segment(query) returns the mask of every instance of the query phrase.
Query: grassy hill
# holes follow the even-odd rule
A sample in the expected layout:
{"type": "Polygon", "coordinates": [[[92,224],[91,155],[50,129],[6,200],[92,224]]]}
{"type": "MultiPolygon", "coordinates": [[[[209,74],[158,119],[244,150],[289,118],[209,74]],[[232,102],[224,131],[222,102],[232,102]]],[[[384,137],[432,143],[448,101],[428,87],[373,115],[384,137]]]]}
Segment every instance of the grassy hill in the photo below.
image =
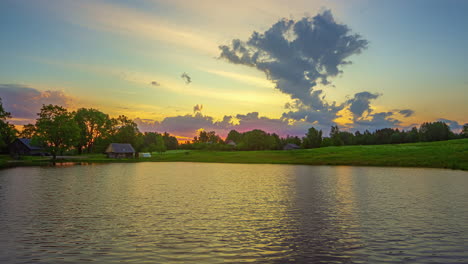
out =
{"type": "Polygon", "coordinates": [[[323,148],[285,151],[238,151],[228,152],[212,151],[168,152],[161,155],[157,155],[147,160],[164,161],[220,162],[227,163],[263,163],[286,164],[334,165],[379,166],[421,167],[446,168],[468,170],[468,139],[456,140],[433,142],[404,144],[382,145],[358,146],[327,147],[323,148]]]}
{"type": "MultiPolygon", "coordinates": [[[[383,166],[402,167],[417,167],[444,168],[468,170],[468,139],[421,143],[382,145],[358,146],[327,147],[323,148],[285,151],[186,151],[182,150],[170,151],[161,154],[153,153],[153,157],[147,158],[115,160],[106,158],[103,154],[84,155],[81,159],[70,159],[64,161],[78,162],[181,162],[246,163],[294,164],[325,165],[383,166]]],[[[15,163],[16,166],[44,163],[44,158],[32,158],[28,157],[26,161],[15,163]]],[[[4,157],[0,159],[0,168],[8,163],[8,158],[4,157]]]]}

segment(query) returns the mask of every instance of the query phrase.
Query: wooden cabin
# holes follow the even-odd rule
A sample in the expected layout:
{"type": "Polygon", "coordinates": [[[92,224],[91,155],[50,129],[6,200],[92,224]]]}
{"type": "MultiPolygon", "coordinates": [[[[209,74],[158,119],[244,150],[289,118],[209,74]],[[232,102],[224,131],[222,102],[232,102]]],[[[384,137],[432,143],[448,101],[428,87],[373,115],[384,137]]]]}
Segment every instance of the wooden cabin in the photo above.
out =
{"type": "Polygon", "coordinates": [[[297,145],[292,143],[290,143],[286,144],[283,148],[283,150],[290,150],[299,149],[301,148],[297,145]]]}
{"type": "Polygon", "coordinates": [[[108,158],[134,158],[135,156],[135,151],[131,144],[117,143],[111,143],[107,148],[105,152],[106,153],[108,158]]]}
{"type": "Polygon", "coordinates": [[[10,155],[14,157],[27,156],[44,156],[48,155],[43,148],[36,146],[31,144],[31,139],[25,138],[16,138],[9,146],[9,151],[10,155]]]}

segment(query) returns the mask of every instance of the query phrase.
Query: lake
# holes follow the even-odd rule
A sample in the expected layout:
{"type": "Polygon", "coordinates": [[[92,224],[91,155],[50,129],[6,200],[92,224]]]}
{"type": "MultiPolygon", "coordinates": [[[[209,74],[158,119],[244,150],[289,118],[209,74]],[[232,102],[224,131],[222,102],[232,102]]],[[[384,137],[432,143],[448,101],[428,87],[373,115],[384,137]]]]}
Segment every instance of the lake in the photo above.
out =
{"type": "Polygon", "coordinates": [[[454,263],[468,262],[468,172],[437,169],[323,166],[181,163],[115,163],[49,167],[19,167],[0,171],[0,263],[116,263],[121,262],[144,263],[224,263],[228,262],[283,263],[365,263],[369,262],[454,263]]]}

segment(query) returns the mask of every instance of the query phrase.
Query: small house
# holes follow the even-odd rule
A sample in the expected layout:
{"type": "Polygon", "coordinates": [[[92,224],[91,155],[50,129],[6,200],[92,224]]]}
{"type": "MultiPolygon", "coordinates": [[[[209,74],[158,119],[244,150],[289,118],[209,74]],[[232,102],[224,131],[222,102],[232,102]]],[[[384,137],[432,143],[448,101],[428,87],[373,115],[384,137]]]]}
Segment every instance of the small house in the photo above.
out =
{"type": "Polygon", "coordinates": [[[105,152],[106,153],[108,158],[134,158],[135,156],[135,151],[131,144],[117,143],[111,143],[107,148],[105,152]]]}
{"type": "Polygon", "coordinates": [[[43,156],[47,155],[47,154],[44,149],[38,146],[31,144],[31,139],[25,138],[17,138],[9,145],[9,149],[10,155],[14,157],[25,156],[43,156]]]}
{"type": "Polygon", "coordinates": [[[283,150],[290,150],[299,149],[301,148],[297,145],[292,143],[290,143],[286,144],[283,148],[283,150]]]}
{"type": "Polygon", "coordinates": [[[228,145],[235,147],[236,145],[236,143],[232,140],[227,140],[225,143],[228,145]]]}

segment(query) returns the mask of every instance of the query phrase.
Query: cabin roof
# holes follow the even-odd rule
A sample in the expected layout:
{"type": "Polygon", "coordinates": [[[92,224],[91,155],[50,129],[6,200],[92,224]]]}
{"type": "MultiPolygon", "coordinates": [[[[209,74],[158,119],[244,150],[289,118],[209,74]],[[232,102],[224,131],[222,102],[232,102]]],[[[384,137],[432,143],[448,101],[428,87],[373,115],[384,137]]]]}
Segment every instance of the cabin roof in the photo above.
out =
{"type": "Polygon", "coordinates": [[[25,145],[28,149],[33,150],[42,150],[42,148],[37,146],[31,145],[31,139],[25,138],[19,138],[16,140],[18,140],[25,145]]]}
{"type": "Polygon", "coordinates": [[[134,153],[135,151],[131,144],[121,143],[110,143],[106,150],[106,153],[134,153]]]}
{"type": "Polygon", "coordinates": [[[299,149],[301,148],[297,145],[292,143],[289,143],[285,145],[283,149],[287,150],[292,149],[299,149]]]}

